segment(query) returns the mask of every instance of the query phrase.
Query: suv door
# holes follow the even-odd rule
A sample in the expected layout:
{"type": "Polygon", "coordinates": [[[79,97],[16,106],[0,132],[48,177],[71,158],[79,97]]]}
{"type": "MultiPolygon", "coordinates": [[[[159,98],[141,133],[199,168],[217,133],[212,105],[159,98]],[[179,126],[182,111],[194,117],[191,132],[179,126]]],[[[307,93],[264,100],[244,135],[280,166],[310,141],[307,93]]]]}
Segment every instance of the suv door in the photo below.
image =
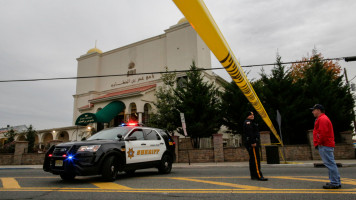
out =
{"type": "Polygon", "coordinates": [[[160,135],[153,129],[143,129],[147,146],[150,148],[148,148],[149,150],[147,156],[147,157],[150,161],[154,161],[161,160],[162,156],[166,149],[166,147],[164,141],[160,135]]]}
{"type": "Polygon", "coordinates": [[[143,130],[140,128],[135,128],[124,138],[127,139],[131,137],[136,137],[136,140],[129,141],[125,141],[126,155],[126,163],[128,164],[144,162],[145,160],[145,158],[139,154],[137,154],[144,150],[147,146],[144,136],[143,130]]]}

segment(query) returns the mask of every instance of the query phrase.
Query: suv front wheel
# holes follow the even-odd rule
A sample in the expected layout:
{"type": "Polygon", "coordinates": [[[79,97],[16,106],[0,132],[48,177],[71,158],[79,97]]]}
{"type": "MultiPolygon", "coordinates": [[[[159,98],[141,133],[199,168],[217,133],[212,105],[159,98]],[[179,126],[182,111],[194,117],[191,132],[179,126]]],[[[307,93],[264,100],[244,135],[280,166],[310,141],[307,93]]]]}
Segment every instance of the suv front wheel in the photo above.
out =
{"type": "Polygon", "coordinates": [[[111,156],[105,160],[103,165],[102,172],[102,176],[105,181],[111,181],[109,182],[115,181],[119,170],[119,162],[118,158],[114,156],[111,156]]]}

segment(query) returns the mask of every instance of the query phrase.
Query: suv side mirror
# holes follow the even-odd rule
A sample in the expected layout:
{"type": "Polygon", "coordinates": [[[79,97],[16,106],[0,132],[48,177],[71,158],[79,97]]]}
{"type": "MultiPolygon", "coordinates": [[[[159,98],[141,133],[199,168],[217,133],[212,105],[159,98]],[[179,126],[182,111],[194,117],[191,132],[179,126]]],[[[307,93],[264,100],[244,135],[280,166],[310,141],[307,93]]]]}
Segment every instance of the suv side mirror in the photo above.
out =
{"type": "Polygon", "coordinates": [[[122,136],[123,135],[119,134],[118,133],[117,138],[119,138],[120,141],[122,138],[122,136]]]}
{"type": "Polygon", "coordinates": [[[126,138],[125,141],[133,141],[137,140],[137,137],[135,136],[130,136],[126,138]]]}

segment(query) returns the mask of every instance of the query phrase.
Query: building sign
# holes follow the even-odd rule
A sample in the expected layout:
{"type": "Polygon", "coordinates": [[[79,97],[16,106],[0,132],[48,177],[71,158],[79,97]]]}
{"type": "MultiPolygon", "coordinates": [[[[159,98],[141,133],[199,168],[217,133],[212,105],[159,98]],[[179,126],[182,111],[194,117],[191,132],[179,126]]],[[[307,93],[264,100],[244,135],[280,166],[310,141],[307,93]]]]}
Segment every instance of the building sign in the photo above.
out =
{"type": "Polygon", "coordinates": [[[128,68],[127,77],[129,77],[131,75],[135,75],[136,73],[136,69],[134,69],[135,65],[135,63],[134,62],[130,62],[128,68]]]}
{"type": "Polygon", "coordinates": [[[109,85],[113,88],[118,86],[134,84],[141,83],[145,81],[150,81],[148,80],[154,79],[154,74],[139,76],[133,76],[136,75],[135,63],[134,62],[130,62],[128,66],[127,77],[129,77],[123,80],[117,81],[114,82],[109,85]]]}
{"type": "Polygon", "coordinates": [[[96,116],[94,113],[85,113],[81,115],[77,118],[75,125],[80,125],[85,126],[91,123],[93,123],[97,121],[96,116]]]}
{"type": "Polygon", "coordinates": [[[152,79],[153,81],[154,77],[154,74],[149,74],[151,75],[145,75],[134,78],[128,78],[124,80],[112,83],[111,86],[112,88],[115,87],[123,85],[135,84],[136,83],[141,83],[145,81],[148,81],[152,79]]]}

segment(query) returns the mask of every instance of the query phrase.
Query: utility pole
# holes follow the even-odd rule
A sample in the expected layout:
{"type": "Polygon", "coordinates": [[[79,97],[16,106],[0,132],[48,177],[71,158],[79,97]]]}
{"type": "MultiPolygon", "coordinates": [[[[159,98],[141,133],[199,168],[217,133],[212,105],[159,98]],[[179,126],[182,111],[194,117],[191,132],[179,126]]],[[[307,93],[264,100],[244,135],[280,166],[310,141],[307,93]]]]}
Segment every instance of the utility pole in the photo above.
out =
{"type": "MultiPolygon", "coordinates": [[[[348,91],[350,95],[352,95],[350,89],[351,86],[350,85],[348,79],[346,68],[344,68],[344,73],[347,85],[348,85],[348,91]]],[[[352,109],[353,120],[354,128],[356,132],[356,123],[355,116],[354,105],[352,109]]]]}

